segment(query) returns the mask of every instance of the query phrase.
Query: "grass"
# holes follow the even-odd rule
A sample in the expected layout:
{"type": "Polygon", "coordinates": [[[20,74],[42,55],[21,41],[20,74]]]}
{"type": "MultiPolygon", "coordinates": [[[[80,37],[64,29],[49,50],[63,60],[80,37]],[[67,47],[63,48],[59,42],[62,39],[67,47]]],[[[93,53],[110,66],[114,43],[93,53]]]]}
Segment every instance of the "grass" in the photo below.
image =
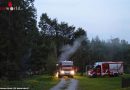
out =
{"type": "Polygon", "coordinates": [[[23,80],[17,81],[4,81],[0,80],[0,87],[4,88],[3,87],[5,88],[6,87],[25,87],[23,88],[27,87],[31,89],[29,90],[48,90],[59,82],[59,79],[56,78],[51,76],[45,75],[35,75],[37,76],[33,76],[29,78],[23,80]]]}
{"type": "MultiPolygon", "coordinates": [[[[74,77],[79,80],[79,86],[78,90],[130,90],[130,86],[129,88],[121,88],[121,77],[104,77],[96,78],[90,78],[85,76],[81,76],[78,75],[74,77]]],[[[29,87],[30,89],[31,90],[48,90],[59,82],[59,79],[52,76],[46,75],[36,75],[34,76],[33,76],[29,78],[19,81],[4,81],[0,80],[0,87],[29,87]]],[[[126,75],[122,76],[122,77],[126,77],[126,78],[130,77],[130,75],[126,75]]]]}
{"type": "MultiPolygon", "coordinates": [[[[130,88],[121,88],[121,77],[106,77],[94,78],[90,78],[86,76],[80,77],[82,76],[76,76],[76,77],[79,81],[79,89],[77,90],[130,90],[130,88]]],[[[127,77],[130,76],[130,75],[127,75],[127,77]]]]}

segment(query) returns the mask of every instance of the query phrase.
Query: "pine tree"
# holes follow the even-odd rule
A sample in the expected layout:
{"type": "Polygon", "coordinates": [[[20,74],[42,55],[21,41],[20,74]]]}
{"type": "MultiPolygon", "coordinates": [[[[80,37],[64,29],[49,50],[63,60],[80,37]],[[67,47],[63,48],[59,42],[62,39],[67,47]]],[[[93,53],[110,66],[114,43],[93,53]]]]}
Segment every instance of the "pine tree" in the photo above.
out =
{"type": "MultiPolygon", "coordinates": [[[[15,8],[15,6],[19,6],[23,9],[22,10],[6,11],[2,11],[0,15],[0,21],[3,21],[1,22],[0,23],[0,39],[1,37],[0,44],[0,56],[1,62],[0,60],[1,65],[0,69],[1,75],[0,79],[4,77],[8,79],[17,79],[21,77],[22,77],[25,72],[25,68],[24,67],[26,63],[26,61],[30,58],[26,57],[29,56],[28,51],[29,53],[32,47],[33,42],[35,42],[35,36],[38,31],[36,25],[36,11],[33,5],[33,0],[12,0],[12,3],[15,8]]],[[[5,1],[6,5],[8,2],[7,0],[7,2],[5,1]]]]}

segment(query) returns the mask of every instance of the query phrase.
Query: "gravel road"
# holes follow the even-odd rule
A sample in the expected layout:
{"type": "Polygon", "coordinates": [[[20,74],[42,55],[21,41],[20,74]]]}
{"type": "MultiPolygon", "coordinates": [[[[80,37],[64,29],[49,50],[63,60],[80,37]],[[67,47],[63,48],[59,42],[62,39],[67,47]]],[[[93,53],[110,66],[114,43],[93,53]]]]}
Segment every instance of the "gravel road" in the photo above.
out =
{"type": "Polygon", "coordinates": [[[78,80],[70,78],[64,79],[66,78],[62,78],[60,82],[55,86],[50,89],[51,90],[77,90],[78,80]]]}

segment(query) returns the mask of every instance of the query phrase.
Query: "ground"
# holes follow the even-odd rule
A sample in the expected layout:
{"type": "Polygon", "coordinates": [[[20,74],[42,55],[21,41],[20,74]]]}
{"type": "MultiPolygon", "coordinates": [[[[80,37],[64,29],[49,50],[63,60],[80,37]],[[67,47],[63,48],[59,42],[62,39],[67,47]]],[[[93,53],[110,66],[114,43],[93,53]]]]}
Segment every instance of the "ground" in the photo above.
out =
{"type": "Polygon", "coordinates": [[[55,76],[45,75],[36,75],[29,77],[23,80],[18,80],[10,81],[4,80],[0,80],[0,88],[3,88],[12,87],[10,88],[14,87],[18,87],[22,88],[25,87],[23,88],[29,87],[29,90],[48,90],[59,82],[59,79],[54,77],[55,76]]]}
{"type": "Polygon", "coordinates": [[[62,78],[60,82],[55,86],[50,89],[51,90],[77,90],[78,80],[71,78],[62,78]]]}
{"type": "MultiPolygon", "coordinates": [[[[130,86],[129,88],[121,88],[121,77],[123,76],[117,77],[102,77],[94,78],[90,78],[86,76],[80,76],[78,75],[73,78],[65,78],[59,79],[53,76],[47,75],[36,75],[31,77],[30,77],[26,79],[18,81],[6,81],[0,80],[0,88],[5,87],[29,87],[30,89],[31,90],[130,90],[130,86]]],[[[128,76],[130,76],[129,74],[128,76]]]]}
{"type": "Polygon", "coordinates": [[[82,76],[76,76],[76,77],[79,81],[78,90],[130,90],[130,88],[123,88],[125,89],[121,88],[121,77],[123,76],[117,77],[104,77],[92,78],[85,76],[80,77],[82,76]]]}
{"type": "MultiPolygon", "coordinates": [[[[92,78],[85,76],[78,76],[78,75],[73,78],[75,79],[70,78],[66,79],[62,78],[61,80],[57,85],[50,89],[51,90],[130,90],[130,86],[129,88],[121,88],[121,82],[122,84],[121,80],[124,75],[123,76],[115,77],[107,77],[109,76],[103,77],[92,78]]],[[[128,75],[126,76],[130,76],[130,75],[128,75]]]]}

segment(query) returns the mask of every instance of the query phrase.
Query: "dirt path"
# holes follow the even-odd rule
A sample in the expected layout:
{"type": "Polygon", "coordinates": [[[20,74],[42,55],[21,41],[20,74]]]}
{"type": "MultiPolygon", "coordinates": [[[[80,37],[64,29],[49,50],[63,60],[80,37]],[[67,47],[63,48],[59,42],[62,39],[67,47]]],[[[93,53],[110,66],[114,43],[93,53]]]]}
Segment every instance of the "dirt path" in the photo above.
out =
{"type": "Polygon", "coordinates": [[[77,90],[78,80],[74,79],[67,78],[67,79],[62,78],[60,82],[55,86],[50,89],[51,90],[77,90]]]}

